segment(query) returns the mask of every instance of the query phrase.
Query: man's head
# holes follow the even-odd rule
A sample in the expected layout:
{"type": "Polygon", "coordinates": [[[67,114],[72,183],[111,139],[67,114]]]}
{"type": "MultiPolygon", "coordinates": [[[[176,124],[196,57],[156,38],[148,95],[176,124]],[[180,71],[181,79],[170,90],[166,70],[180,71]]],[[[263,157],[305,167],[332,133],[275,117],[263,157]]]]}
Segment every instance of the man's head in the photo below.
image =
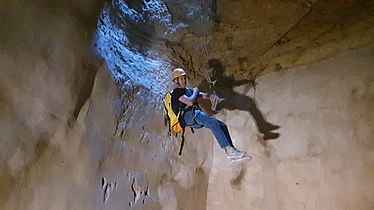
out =
{"type": "Polygon", "coordinates": [[[185,88],[186,86],[186,72],[181,68],[177,68],[173,70],[172,75],[172,79],[175,85],[176,85],[181,88],[185,88]]]}

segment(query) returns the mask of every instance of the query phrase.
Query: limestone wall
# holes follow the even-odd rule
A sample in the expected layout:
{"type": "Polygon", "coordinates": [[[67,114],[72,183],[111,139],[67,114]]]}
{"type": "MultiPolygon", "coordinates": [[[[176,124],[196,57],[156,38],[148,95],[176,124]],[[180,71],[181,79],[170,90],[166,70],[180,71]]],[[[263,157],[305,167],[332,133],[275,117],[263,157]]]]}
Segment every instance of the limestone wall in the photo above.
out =
{"type": "Polygon", "coordinates": [[[253,160],[240,164],[232,164],[227,161],[221,151],[214,147],[214,157],[209,182],[207,209],[320,209],[372,209],[374,205],[373,197],[374,193],[373,170],[374,152],[373,148],[374,138],[374,88],[374,48],[370,47],[349,51],[338,55],[330,59],[284,72],[272,73],[259,78],[256,91],[243,92],[243,88],[238,87],[237,91],[255,99],[259,108],[269,122],[281,126],[278,130],[280,136],[276,139],[264,141],[258,133],[255,120],[248,112],[240,111],[224,111],[218,115],[227,122],[238,146],[246,150],[253,155],[253,160]]]}

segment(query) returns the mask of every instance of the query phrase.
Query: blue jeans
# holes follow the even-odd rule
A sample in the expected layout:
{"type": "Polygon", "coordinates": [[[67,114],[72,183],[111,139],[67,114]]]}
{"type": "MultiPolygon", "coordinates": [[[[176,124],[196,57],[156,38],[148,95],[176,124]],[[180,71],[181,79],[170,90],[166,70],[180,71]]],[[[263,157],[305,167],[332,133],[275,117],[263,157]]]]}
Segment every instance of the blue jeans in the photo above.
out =
{"type": "Polygon", "coordinates": [[[186,123],[189,127],[196,128],[200,128],[202,127],[209,128],[212,132],[219,144],[222,149],[228,146],[230,146],[234,147],[227,127],[226,124],[198,109],[194,110],[191,110],[184,113],[184,119],[186,123]]]}

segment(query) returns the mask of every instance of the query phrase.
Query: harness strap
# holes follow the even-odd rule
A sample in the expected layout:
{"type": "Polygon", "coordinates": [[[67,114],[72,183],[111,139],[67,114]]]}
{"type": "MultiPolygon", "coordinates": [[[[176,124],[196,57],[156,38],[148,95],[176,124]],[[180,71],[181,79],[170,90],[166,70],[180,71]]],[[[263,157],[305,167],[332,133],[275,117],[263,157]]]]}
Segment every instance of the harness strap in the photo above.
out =
{"type": "Polygon", "coordinates": [[[181,155],[182,154],[183,146],[184,148],[185,137],[184,136],[185,132],[185,128],[183,128],[182,135],[182,137],[180,149],[178,154],[181,155]]]}
{"type": "Polygon", "coordinates": [[[168,115],[168,111],[164,103],[164,110],[166,113],[166,117],[165,115],[164,121],[166,118],[166,125],[168,125],[168,135],[171,136],[171,132],[172,134],[171,129],[170,119],[168,115]]]}
{"type": "MultiPolygon", "coordinates": [[[[193,128],[189,126],[193,126],[192,125],[186,125],[185,122],[183,126],[182,132],[181,139],[182,137],[179,153],[177,153],[181,156],[185,141],[185,127],[188,126],[190,127],[192,133],[195,133],[193,128]]],[[[196,101],[192,107],[187,107],[187,109],[183,109],[180,107],[179,106],[179,111],[181,114],[182,119],[184,119],[184,114],[192,109],[193,113],[195,112],[196,108],[199,109],[201,109],[198,104],[196,101]]],[[[198,124],[195,119],[193,119],[194,123],[193,125],[195,124],[198,124]]]]}
{"type": "MultiPolygon", "coordinates": [[[[194,106],[190,106],[183,110],[181,113],[182,118],[184,119],[184,117],[185,113],[191,110],[192,110],[193,114],[197,108],[198,109],[201,110],[199,106],[197,105],[198,106],[192,105],[194,106]]],[[[193,124],[191,125],[187,125],[186,123],[186,126],[190,126],[189,127],[193,125],[198,124],[195,119],[194,117],[193,119],[193,124]]],[[[193,129],[191,128],[192,133],[194,133],[193,129]]]]}

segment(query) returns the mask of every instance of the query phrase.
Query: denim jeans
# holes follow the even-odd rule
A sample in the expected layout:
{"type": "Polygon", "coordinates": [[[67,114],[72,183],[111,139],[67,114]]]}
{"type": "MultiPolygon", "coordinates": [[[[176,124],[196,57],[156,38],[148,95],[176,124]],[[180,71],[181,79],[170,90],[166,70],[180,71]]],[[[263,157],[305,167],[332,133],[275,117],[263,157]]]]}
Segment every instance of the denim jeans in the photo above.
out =
{"type": "Polygon", "coordinates": [[[195,110],[191,110],[184,113],[184,119],[186,123],[189,127],[196,128],[200,128],[202,127],[209,128],[212,132],[219,144],[222,149],[228,146],[230,146],[234,147],[227,127],[226,124],[198,109],[195,110]]]}

